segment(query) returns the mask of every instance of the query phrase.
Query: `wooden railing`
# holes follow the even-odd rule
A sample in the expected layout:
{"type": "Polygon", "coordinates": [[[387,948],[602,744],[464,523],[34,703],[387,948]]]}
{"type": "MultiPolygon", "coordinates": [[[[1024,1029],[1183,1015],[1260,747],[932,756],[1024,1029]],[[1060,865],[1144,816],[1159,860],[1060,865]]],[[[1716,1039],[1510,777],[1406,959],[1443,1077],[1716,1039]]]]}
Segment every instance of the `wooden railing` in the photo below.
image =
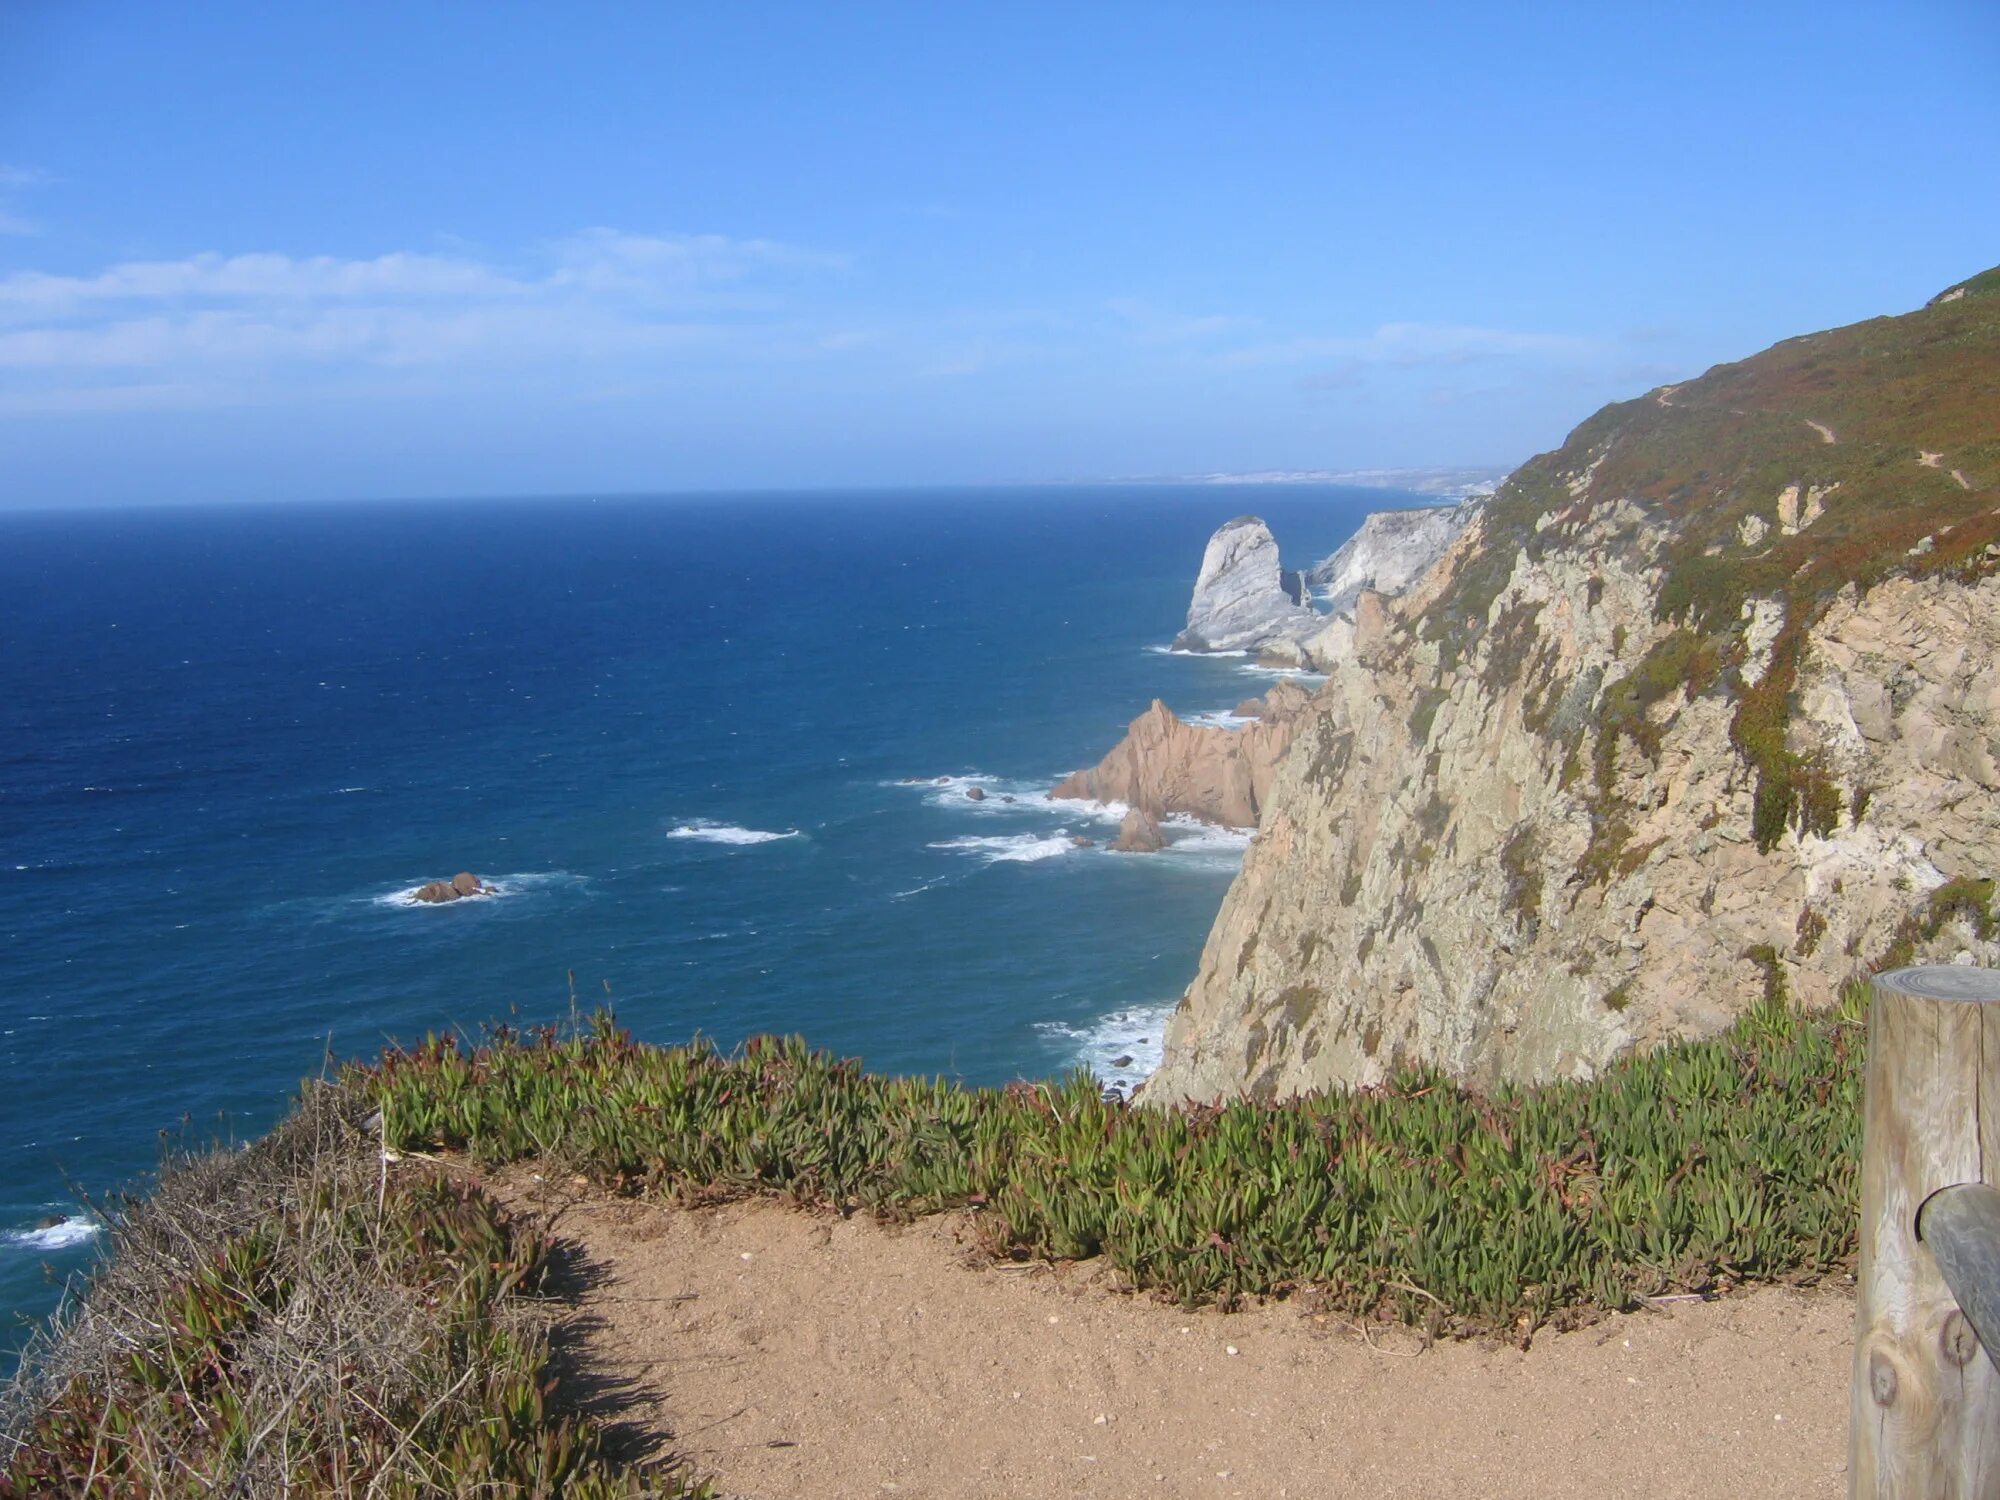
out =
{"type": "Polygon", "coordinates": [[[1849,1450],[1849,1494],[1857,1500],[2000,1499],[2000,972],[1965,966],[1904,968],[1876,977],[1866,1062],[1860,1248],[1849,1450]]]}

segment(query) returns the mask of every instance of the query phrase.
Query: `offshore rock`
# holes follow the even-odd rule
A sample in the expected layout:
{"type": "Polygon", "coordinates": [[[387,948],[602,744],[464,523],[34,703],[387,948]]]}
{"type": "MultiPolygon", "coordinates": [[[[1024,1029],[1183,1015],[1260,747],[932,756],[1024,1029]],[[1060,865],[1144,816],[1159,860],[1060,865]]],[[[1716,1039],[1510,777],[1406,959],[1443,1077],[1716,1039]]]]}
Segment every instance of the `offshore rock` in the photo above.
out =
{"type": "Polygon", "coordinates": [[[1164,848],[1164,840],[1159,821],[1152,813],[1136,807],[1128,811],[1121,823],[1117,837],[1110,846],[1113,851],[1146,853],[1157,852],[1164,848]]]}
{"type": "Polygon", "coordinates": [[[423,884],[411,893],[411,900],[428,904],[441,904],[492,891],[492,887],[468,872],[460,872],[448,881],[434,881],[423,884]]]}
{"type": "Polygon", "coordinates": [[[1266,696],[1262,718],[1239,730],[1187,724],[1158,699],[1130,725],[1126,737],[1094,768],[1075,773],[1051,791],[1050,797],[1123,803],[1156,819],[1178,813],[1233,827],[1256,828],[1265,798],[1311,697],[1295,683],[1281,682],[1266,696]]]}
{"type": "Polygon", "coordinates": [[[1297,641],[1317,632],[1324,621],[1306,602],[1305,585],[1299,574],[1282,569],[1277,544],[1267,525],[1258,517],[1244,515],[1227,522],[1212,535],[1206,547],[1183,631],[1174,639],[1174,649],[1201,652],[1231,652],[1260,649],[1277,640],[1297,641]]]}

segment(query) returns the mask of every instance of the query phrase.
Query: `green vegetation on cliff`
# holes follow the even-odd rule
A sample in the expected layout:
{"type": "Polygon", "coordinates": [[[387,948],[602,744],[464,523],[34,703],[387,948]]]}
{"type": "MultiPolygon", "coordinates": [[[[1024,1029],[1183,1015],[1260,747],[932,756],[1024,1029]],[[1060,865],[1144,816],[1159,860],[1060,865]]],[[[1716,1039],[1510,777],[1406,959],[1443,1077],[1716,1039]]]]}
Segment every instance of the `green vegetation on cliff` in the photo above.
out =
{"type": "Polygon", "coordinates": [[[1767,850],[1790,828],[1830,833],[1851,801],[1820,766],[1789,744],[1792,694],[1807,633],[1843,587],[1871,587],[1891,576],[1942,573],[1970,580],[2000,565],[2000,268],[1948,290],[1919,311],[1795,338],[1687,382],[1605,407],[1575,430],[1561,448],[1528,461],[1505,485],[1485,512],[1483,544],[1419,623],[1447,667],[1468,656],[1479,639],[1508,625],[1488,618],[1520,555],[1538,559],[1596,520],[1608,520],[1628,538],[1641,526],[1663,528],[1669,539],[1649,563],[1660,568],[1657,620],[1677,628],[1622,679],[1607,683],[1596,722],[1600,827],[1609,829],[1620,818],[1608,785],[1616,744],[1622,737],[1653,754],[1646,708],[1675,690],[1725,693],[1735,705],[1731,741],[1758,775],[1753,834],[1767,850]],[[1780,623],[1767,668],[1754,686],[1743,678],[1745,608],[1752,600],[1772,600],[1780,623]],[[1622,525],[1610,511],[1629,501],[1638,519],[1622,525]]]}
{"type": "Polygon", "coordinates": [[[766,1192],[811,1206],[909,1216],[965,1206],[981,1211],[993,1252],[1016,1257],[1106,1257],[1134,1283],[1191,1304],[1306,1288],[1350,1315],[1519,1331],[1582,1307],[1624,1307],[1638,1295],[1827,1272],[1853,1252],[1859,1032],[1852,1012],[1809,1018],[1772,1003],[1749,1015],[1726,1036],[1619,1063],[1597,1080],[1475,1096],[1433,1073],[1405,1072],[1380,1089],[1190,1110],[1133,1109],[1103,1099],[1088,1077],[995,1090],[872,1075],[791,1040],[756,1039],[736,1053],[638,1045],[604,1017],[581,1034],[502,1035],[473,1052],[445,1040],[387,1058],[371,1079],[392,1145],[465,1151],[482,1164],[545,1157],[614,1191],[702,1200],[766,1192]]]}

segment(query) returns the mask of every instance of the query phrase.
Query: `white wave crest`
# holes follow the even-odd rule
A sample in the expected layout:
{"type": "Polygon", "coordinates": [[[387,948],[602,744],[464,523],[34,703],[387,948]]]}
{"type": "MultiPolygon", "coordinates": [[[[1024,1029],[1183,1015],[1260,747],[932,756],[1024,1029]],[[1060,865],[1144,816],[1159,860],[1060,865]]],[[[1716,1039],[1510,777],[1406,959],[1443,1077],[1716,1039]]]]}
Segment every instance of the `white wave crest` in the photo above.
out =
{"type": "Polygon", "coordinates": [[[1172,814],[1162,820],[1162,827],[1173,834],[1168,849],[1187,853],[1224,851],[1239,855],[1255,841],[1256,830],[1233,827],[1204,821],[1186,814],[1172,814]]]}
{"type": "Polygon", "coordinates": [[[1153,644],[1142,648],[1148,653],[1182,657],[1239,658],[1251,656],[1251,650],[1211,651],[1198,651],[1166,645],[1153,644]]]}
{"type": "Polygon", "coordinates": [[[1237,730],[1259,721],[1254,716],[1236,714],[1232,711],[1219,709],[1194,713],[1186,716],[1184,722],[1198,726],[1237,730]]]}
{"type": "Polygon", "coordinates": [[[44,1251],[68,1248],[87,1243],[101,1231],[102,1225],[95,1219],[81,1215],[71,1215],[53,1224],[44,1225],[33,1229],[0,1234],[0,1243],[17,1248],[44,1251]]]}
{"type": "Polygon", "coordinates": [[[1065,1045],[1067,1067],[1083,1066],[1103,1083],[1129,1089],[1138,1085],[1158,1067],[1162,1058],[1165,1027],[1177,1001],[1117,1010],[1081,1026],[1057,1021],[1037,1023],[1034,1030],[1058,1045],[1065,1045]]]}
{"type": "Polygon", "coordinates": [[[1065,830],[1059,830],[1052,836],[1029,834],[994,836],[967,836],[930,844],[930,848],[979,856],[987,863],[1016,862],[1037,862],[1078,852],[1079,848],[1065,830]]]}
{"type": "Polygon", "coordinates": [[[1046,814],[1072,821],[1079,818],[1116,823],[1129,811],[1123,803],[1053,798],[1049,793],[1068,773],[1058,773],[1041,780],[1015,780],[982,773],[901,780],[884,784],[920,793],[928,805],[979,815],[1046,814]],[[976,799],[966,795],[971,788],[978,788],[984,795],[976,799]]]}
{"type": "Polygon", "coordinates": [[[801,837],[801,831],[794,829],[780,832],[754,829],[707,819],[696,819],[673,827],[667,834],[669,838],[735,846],[753,845],[801,837]]]}

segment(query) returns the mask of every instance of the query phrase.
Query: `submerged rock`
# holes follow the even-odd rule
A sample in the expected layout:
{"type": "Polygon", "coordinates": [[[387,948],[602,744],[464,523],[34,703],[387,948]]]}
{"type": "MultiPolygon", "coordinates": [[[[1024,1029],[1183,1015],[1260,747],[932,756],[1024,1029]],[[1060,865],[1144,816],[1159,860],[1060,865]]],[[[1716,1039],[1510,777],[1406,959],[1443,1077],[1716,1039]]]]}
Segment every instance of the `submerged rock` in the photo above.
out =
{"type": "Polygon", "coordinates": [[[969,800],[977,802],[985,800],[987,795],[983,789],[977,786],[966,788],[965,795],[969,800]]]}

